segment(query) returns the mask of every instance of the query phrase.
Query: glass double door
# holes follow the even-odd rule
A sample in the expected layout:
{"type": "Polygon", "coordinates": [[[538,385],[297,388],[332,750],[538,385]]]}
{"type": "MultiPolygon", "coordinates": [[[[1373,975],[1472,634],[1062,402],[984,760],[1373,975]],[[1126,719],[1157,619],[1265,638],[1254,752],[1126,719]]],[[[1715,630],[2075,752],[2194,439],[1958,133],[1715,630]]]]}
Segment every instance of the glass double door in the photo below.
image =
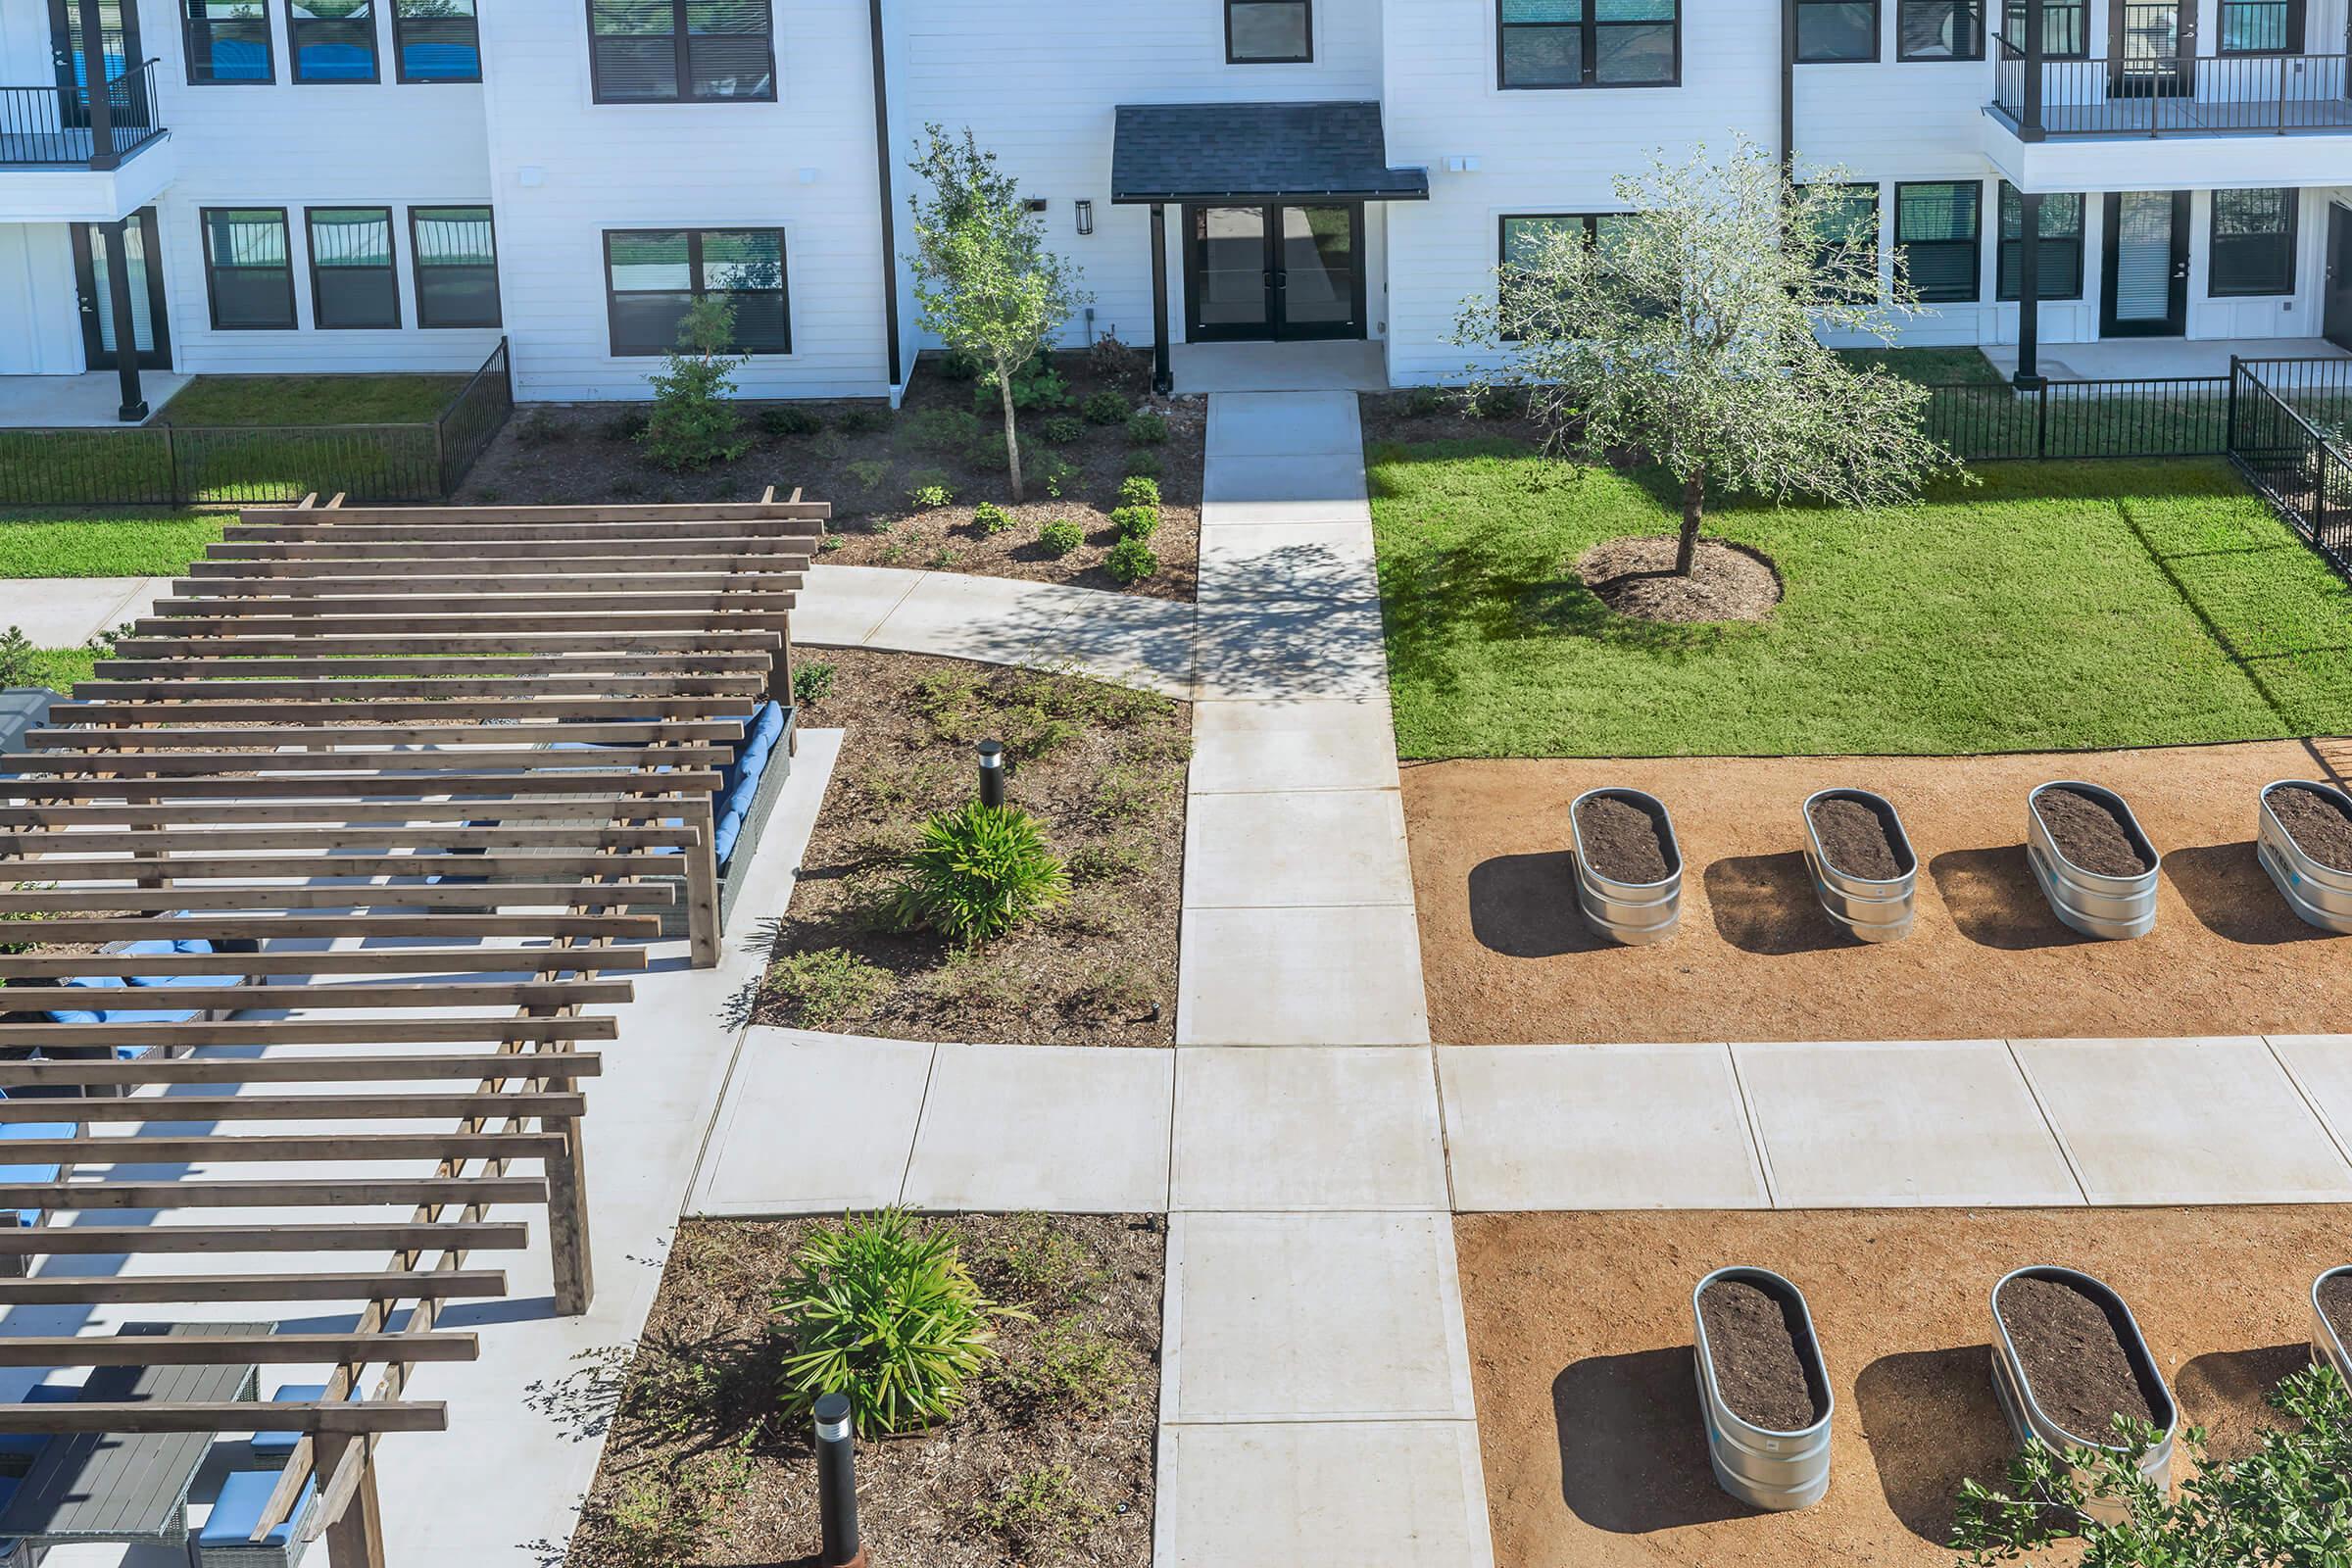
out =
{"type": "Polygon", "coordinates": [[[1361,204],[1317,205],[1196,206],[1187,207],[1187,340],[1211,341],[1362,338],[1366,333],[1361,204]]]}
{"type": "MultiPolygon", "coordinates": [[[[171,364],[168,318],[155,210],[148,207],[125,223],[124,241],[131,307],[130,337],[141,368],[168,369],[171,364]]],[[[99,224],[76,223],[71,229],[76,273],[76,285],[87,369],[116,369],[120,328],[116,318],[104,230],[99,224]]]]}

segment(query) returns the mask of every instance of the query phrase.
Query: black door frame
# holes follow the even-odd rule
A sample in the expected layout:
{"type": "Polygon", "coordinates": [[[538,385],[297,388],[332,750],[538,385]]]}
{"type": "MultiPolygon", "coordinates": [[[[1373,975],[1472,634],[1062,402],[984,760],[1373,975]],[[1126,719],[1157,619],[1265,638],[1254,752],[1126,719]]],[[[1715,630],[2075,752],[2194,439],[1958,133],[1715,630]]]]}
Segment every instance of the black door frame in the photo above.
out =
{"type": "MultiPolygon", "coordinates": [[[[170,369],[172,365],[168,311],[156,209],[150,205],[133,215],[139,229],[144,256],[152,341],[150,349],[136,353],[136,363],[141,369],[170,369]]],[[[75,283],[87,370],[116,368],[115,353],[104,346],[98,308],[91,225],[82,221],[69,224],[75,269],[75,283]]]]}
{"type": "Polygon", "coordinates": [[[2101,337],[2182,337],[2186,334],[2189,259],[2189,192],[2176,191],[2169,193],[2172,205],[2172,239],[2167,317],[2160,321],[2119,321],[2116,312],[2122,192],[2107,192],[2104,203],[2101,319],[2101,337]]]}
{"type": "MultiPolygon", "coordinates": [[[[49,0],[48,8],[54,68],[66,125],[87,126],[87,105],[82,83],[75,78],[73,56],[74,25],[78,22],[78,0],[49,0]]],[[[145,60],[135,0],[119,0],[123,75],[136,71],[145,60]]],[[[126,93],[126,102],[115,105],[115,124],[144,125],[147,107],[146,93],[126,93]]],[[[91,78],[104,76],[107,40],[102,37],[94,69],[84,67],[91,78]]]]}
{"type": "Polygon", "coordinates": [[[2329,202],[2323,306],[2323,334],[2326,340],[2352,351],[2352,209],[2339,202],[2329,202]]]}
{"type": "Polygon", "coordinates": [[[1186,342],[1256,341],[1358,340],[1367,338],[1367,274],[1364,239],[1365,204],[1359,201],[1325,201],[1298,199],[1263,203],[1228,202],[1186,203],[1182,210],[1186,342]],[[1343,208],[1348,215],[1350,237],[1349,260],[1350,315],[1346,322],[1291,323],[1286,317],[1287,271],[1282,253],[1281,214],[1286,208],[1343,208]],[[1265,322],[1263,326],[1202,325],[1200,318],[1198,215],[1205,211],[1228,208],[1256,211],[1260,216],[1264,250],[1265,322]]]}
{"type": "Polygon", "coordinates": [[[2109,0],[2109,97],[2150,97],[2193,96],[2195,89],[2199,0],[2109,0]],[[2170,4],[2176,19],[2176,52],[2172,61],[2160,64],[2153,58],[2139,62],[2137,71],[2132,70],[2126,56],[2127,23],[2132,12],[2158,8],[2170,4]]]}

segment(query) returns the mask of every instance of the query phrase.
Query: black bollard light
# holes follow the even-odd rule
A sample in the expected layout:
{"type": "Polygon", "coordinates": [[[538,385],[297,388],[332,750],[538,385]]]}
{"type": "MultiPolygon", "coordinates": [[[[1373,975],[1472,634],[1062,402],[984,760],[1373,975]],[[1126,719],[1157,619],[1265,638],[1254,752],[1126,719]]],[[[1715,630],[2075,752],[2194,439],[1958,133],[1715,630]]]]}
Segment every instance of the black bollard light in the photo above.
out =
{"type": "Polygon", "coordinates": [[[984,807],[1004,807],[1005,800],[1005,769],[1003,744],[993,739],[985,739],[977,744],[979,800],[984,807]]]}
{"type": "Polygon", "coordinates": [[[866,1560],[859,1540],[857,1516],[854,1445],[850,1401],[841,1394],[820,1396],[813,1408],[823,1568],[865,1568],[866,1560]]]}

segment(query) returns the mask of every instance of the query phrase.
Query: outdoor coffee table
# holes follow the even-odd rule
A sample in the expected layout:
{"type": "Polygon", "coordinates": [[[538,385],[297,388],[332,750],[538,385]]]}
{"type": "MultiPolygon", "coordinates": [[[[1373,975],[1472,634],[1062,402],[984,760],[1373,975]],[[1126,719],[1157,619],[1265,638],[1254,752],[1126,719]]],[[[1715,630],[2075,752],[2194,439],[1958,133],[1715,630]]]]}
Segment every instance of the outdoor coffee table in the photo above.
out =
{"type": "MultiPolygon", "coordinates": [[[[42,1449],[0,1517],[0,1539],[16,1538],[40,1546],[79,1542],[183,1544],[187,1535],[185,1508],[189,1490],[215,1436],[209,1432],[178,1433],[60,1433],[42,1449]]],[[[255,1398],[257,1374],[252,1363],[97,1368],[88,1378],[80,1398],[100,1402],[220,1401],[255,1398]]],[[[270,1323],[127,1323],[118,1332],[126,1335],[222,1336],[268,1334],[270,1323]]]]}

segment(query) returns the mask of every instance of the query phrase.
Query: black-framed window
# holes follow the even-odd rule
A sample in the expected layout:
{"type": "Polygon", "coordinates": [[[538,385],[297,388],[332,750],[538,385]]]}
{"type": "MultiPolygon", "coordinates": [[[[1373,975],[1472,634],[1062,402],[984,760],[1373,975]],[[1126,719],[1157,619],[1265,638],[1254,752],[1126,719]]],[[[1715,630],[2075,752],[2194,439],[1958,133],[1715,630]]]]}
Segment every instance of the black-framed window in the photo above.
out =
{"type": "Polygon", "coordinates": [[[776,96],[769,0],[588,0],[594,99],[601,103],[772,101],[776,96]]]}
{"type": "Polygon", "coordinates": [[[188,81],[192,84],[240,84],[267,83],[274,81],[274,63],[270,22],[265,0],[182,0],[183,43],[188,81]]]}
{"type": "Polygon", "coordinates": [[[699,297],[726,298],[735,308],[732,349],[745,354],[779,355],[791,352],[784,233],[776,228],[701,229],[608,230],[604,236],[612,351],[615,356],[662,355],[677,347],[684,315],[699,297]]]}
{"type": "Polygon", "coordinates": [[[1977,61],[1984,57],[1984,0],[1898,0],[1897,24],[1897,57],[1899,61],[1977,61]]]}
{"type": "Polygon", "coordinates": [[[424,328],[491,327],[502,325],[492,209],[487,205],[411,206],[409,214],[417,323],[424,328]]]}
{"type": "MultiPolygon", "coordinates": [[[[2040,205],[2037,299],[2047,301],[2081,300],[2084,291],[2084,195],[2078,193],[2044,194],[2040,205]]],[[[2000,239],[1997,259],[1996,299],[2005,302],[2021,300],[2023,206],[2019,192],[2004,179],[1999,186],[2000,239]]]]}
{"type": "Polygon", "coordinates": [[[218,329],[290,329],[297,325],[286,213],[283,208],[206,209],[199,213],[204,241],[211,324],[218,329]]]}
{"type": "Polygon", "coordinates": [[[1311,0],[1223,0],[1227,64],[1307,63],[1312,61],[1311,0]]]}
{"type": "MultiPolygon", "coordinates": [[[[2045,60],[2087,59],[2087,0],[2043,0],[2043,49],[2045,60]]],[[[2026,49],[2028,22],[2026,0],[2005,0],[2003,36],[2022,53],[2026,49]]]]}
{"type": "Polygon", "coordinates": [[[2305,46],[2306,0],[2219,0],[2220,54],[2300,54],[2305,46]]]}
{"type": "MultiPolygon", "coordinates": [[[[1618,213],[1556,213],[1505,215],[1498,220],[1497,284],[1505,292],[1515,287],[1517,263],[1534,254],[1556,233],[1580,236],[1586,244],[1607,248],[1618,226],[1628,221],[1633,215],[1618,213]]],[[[1516,341],[1516,334],[1504,333],[1504,341],[1516,341]]]]}
{"type": "Polygon", "coordinates": [[[1869,63],[1880,59],[1880,23],[1879,0],[1795,0],[1795,59],[1797,63],[1869,63]]]}
{"type": "Polygon", "coordinates": [[[1909,282],[1921,301],[1931,303],[1969,303],[1981,297],[1982,183],[1975,181],[1898,183],[1895,187],[1895,243],[1904,260],[1909,282]]]}
{"type": "Polygon", "coordinates": [[[298,83],[371,83],[380,80],[374,0],[288,0],[288,28],[291,80],[298,83]]]}
{"type": "Polygon", "coordinates": [[[391,0],[397,80],[404,83],[473,82],[481,80],[476,0],[391,0]]]}
{"type": "Polygon", "coordinates": [[[2212,198],[2208,292],[2210,297],[2288,295],[2295,290],[2298,190],[2264,188],[2213,191],[2212,198]]]}
{"type": "Polygon", "coordinates": [[[397,328],[401,321],[390,207],[317,207],[305,209],[315,326],[321,329],[397,328]]]}
{"type": "Polygon", "coordinates": [[[1669,86],[1680,82],[1680,0],[1497,0],[1497,66],[1499,86],[1508,89],[1546,89],[1623,86],[1669,86]]]}
{"type": "Polygon", "coordinates": [[[1817,234],[1819,260],[1860,266],[1873,279],[1868,298],[1875,299],[1880,295],[1877,280],[1881,231],[1881,191],[1876,183],[1856,183],[1835,185],[1835,206],[1823,214],[1823,222],[1817,234]]]}

